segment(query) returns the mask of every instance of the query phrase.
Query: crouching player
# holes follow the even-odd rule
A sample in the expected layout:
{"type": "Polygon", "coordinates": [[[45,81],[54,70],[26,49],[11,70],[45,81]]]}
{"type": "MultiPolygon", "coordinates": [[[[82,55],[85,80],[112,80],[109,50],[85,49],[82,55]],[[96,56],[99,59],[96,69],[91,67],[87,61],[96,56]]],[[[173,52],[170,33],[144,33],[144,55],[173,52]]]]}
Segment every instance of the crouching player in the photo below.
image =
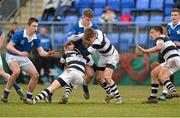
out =
{"type": "Polygon", "coordinates": [[[67,85],[74,87],[72,88],[76,88],[79,86],[77,85],[83,84],[84,79],[85,75],[85,70],[86,64],[90,65],[91,67],[91,63],[90,63],[88,58],[82,56],[80,52],[76,49],[74,49],[74,45],[72,41],[69,41],[64,47],[64,51],[65,51],[64,55],[61,57],[60,62],[65,64],[66,62],[67,66],[67,69],[55,80],[52,83],[49,87],[45,89],[33,99],[34,100],[28,103],[33,104],[35,104],[39,102],[41,100],[47,97],[53,93],[57,89],[63,87],[67,85]]]}
{"type": "Polygon", "coordinates": [[[148,49],[145,49],[139,46],[140,49],[145,53],[160,52],[165,60],[165,62],[154,68],[151,73],[151,94],[146,101],[142,103],[158,103],[157,92],[158,94],[159,83],[161,83],[168,89],[170,93],[169,97],[172,98],[176,97],[180,97],[180,94],[176,92],[176,90],[174,84],[171,82],[169,77],[174,73],[179,70],[180,70],[180,54],[177,49],[176,45],[167,37],[164,35],[162,35],[162,28],[159,26],[155,26],[157,27],[152,27],[150,31],[150,35],[154,41],[155,39],[156,41],[156,46],[152,48],[148,49]]]}

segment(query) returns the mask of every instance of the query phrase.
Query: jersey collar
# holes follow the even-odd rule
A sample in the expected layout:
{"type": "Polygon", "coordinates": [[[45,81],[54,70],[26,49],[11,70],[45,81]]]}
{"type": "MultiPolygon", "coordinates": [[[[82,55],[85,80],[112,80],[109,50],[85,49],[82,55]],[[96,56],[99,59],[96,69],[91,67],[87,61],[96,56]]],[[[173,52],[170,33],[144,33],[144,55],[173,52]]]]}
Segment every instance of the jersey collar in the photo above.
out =
{"type": "Polygon", "coordinates": [[[170,23],[167,24],[170,25],[171,28],[174,29],[178,26],[180,25],[180,22],[176,25],[173,27],[173,25],[171,21],[170,23]]]}
{"type": "MultiPolygon", "coordinates": [[[[85,28],[85,26],[83,26],[81,22],[82,21],[82,17],[79,21],[79,27],[81,28],[85,28]]],[[[91,22],[88,27],[92,27],[92,22],[91,22]]]]}
{"type": "Polygon", "coordinates": [[[37,39],[37,38],[36,34],[33,34],[32,37],[28,37],[27,32],[27,31],[28,30],[24,29],[23,37],[24,37],[28,38],[28,42],[30,42],[36,39],[37,39]]]}

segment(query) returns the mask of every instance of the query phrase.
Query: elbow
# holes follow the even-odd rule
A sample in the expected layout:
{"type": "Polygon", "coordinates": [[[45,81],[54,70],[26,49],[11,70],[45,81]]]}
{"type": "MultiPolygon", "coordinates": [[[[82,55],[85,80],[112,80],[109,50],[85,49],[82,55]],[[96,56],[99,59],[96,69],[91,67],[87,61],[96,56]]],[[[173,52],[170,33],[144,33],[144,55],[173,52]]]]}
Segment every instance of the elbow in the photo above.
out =
{"type": "Polygon", "coordinates": [[[6,47],[7,50],[10,50],[11,45],[10,47],[9,43],[6,47]]]}

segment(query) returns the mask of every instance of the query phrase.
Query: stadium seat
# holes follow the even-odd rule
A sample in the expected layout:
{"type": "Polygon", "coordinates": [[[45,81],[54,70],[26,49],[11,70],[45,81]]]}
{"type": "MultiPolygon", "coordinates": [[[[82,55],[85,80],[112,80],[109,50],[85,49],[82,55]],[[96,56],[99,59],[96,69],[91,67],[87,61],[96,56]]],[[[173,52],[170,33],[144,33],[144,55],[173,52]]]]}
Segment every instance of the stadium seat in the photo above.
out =
{"type": "Polygon", "coordinates": [[[138,38],[138,44],[142,46],[146,46],[148,41],[148,33],[146,32],[142,32],[137,36],[138,38]]]}
{"type": "Polygon", "coordinates": [[[131,14],[131,9],[129,8],[122,8],[121,10],[121,14],[131,14]]]}
{"type": "Polygon", "coordinates": [[[108,32],[107,37],[110,41],[111,43],[117,45],[118,43],[119,38],[119,34],[117,33],[109,33],[108,32]]]}
{"type": "Polygon", "coordinates": [[[149,0],[137,0],[136,3],[136,9],[143,10],[149,9],[149,0]]]}
{"type": "Polygon", "coordinates": [[[64,20],[66,22],[77,23],[78,19],[78,16],[66,16],[64,20]]]}
{"type": "Polygon", "coordinates": [[[171,16],[165,16],[164,21],[164,22],[168,23],[171,22],[171,16]]]}
{"type": "Polygon", "coordinates": [[[157,9],[158,10],[162,10],[163,8],[164,0],[151,0],[150,8],[156,10],[157,9]]]}
{"type": "Polygon", "coordinates": [[[58,49],[59,47],[64,45],[64,35],[61,33],[56,33],[52,36],[54,40],[54,49],[58,49]]]}
{"type": "Polygon", "coordinates": [[[112,9],[116,11],[120,11],[120,0],[107,0],[107,5],[111,7],[112,9]]]}
{"type": "Polygon", "coordinates": [[[150,21],[150,26],[161,25],[161,23],[163,20],[163,19],[162,15],[152,15],[151,14],[150,19],[149,23],[150,21]]]}
{"type": "Polygon", "coordinates": [[[136,1],[132,0],[121,0],[121,8],[133,8],[135,3],[134,2],[136,1]]]}
{"type": "Polygon", "coordinates": [[[136,26],[143,27],[147,26],[148,22],[148,18],[149,19],[147,15],[140,15],[142,16],[137,16],[135,19],[136,24],[137,22],[136,26]]]}
{"type": "Polygon", "coordinates": [[[168,7],[174,7],[174,0],[165,0],[165,6],[168,7]]]}
{"type": "Polygon", "coordinates": [[[75,0],[75,7],[78,8],[90,8],[92,5],[91,0],[75,0]]]}
{"type": "Polygon", "coordinates": [[[104,8],[94,8],[94,11],[93,9],[95,16],[101,16],[104,10],[104,8]]]}
{"type": "Polygon", "coordinates": [[[106,0],[94,0],[93,4],[93,8],[105,8],[106,4],[106,0]]]}
{"type": "Polygon", "coordinates": [[[124,52],[128,52],[130,47],[133,43],[133,33],[129,32],[128,33],[124,33],[120,34],[119,46],[119,50],[124,52]]]}
{"type": "Polygon", "coordinates": [[[168,16],[171,15],[171,9],[172,11],[173,7],[165,7],[164,10],[164,16],[168,16]]]}

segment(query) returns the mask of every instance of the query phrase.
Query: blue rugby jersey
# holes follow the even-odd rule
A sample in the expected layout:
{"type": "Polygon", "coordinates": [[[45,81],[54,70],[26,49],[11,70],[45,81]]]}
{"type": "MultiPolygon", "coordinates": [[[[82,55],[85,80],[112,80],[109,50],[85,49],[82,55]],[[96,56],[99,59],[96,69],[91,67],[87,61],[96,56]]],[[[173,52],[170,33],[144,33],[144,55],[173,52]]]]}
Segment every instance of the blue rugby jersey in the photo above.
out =
{"type": "MultiPolygon", "coordinates": [[[[180,23],[179,23],[175,26],[173,28],[172,22],[170,23],[168,23],[167,28],[169,38],[173,41],[177,41],[180,42],[180,23]]],[[[180,46],[177,46],[178,49],[180,49],[180,46]]]]}
{"type": "Polygon", "coordinates": [[[0,36],[1,36],[3,32],[0,30],[0,36]]]}
{"type": "MultiPolygon", "coordinates": [[[[17,33],[16,31],[12,38],[11,41],[13,41],[15,45],[14,46],[17,50],[22,51],[30,52],[31,51],[33,46],[35,46],[37,49],[37,47],[41,47],[40,40],[40,39],[35,33],[32,37],[31,40],[29,40],[27,35],[26,33],[26,29],[22,30],[18,30],[17,33]]],[[[12,54],[9,50],[8,52],[12,54]]]]}
{"type": "MultiPolygon", "coordinates": [[[[83,33],[84,33],[85,28],[82,24],[81,22],[81,18],[77,24],[73,25],[68,35],[70,36],[73,35],[77,35],[83,33]]],[[[80,40],[74,42],[75,48],[79,49],[80,50],[86,50],[86,49],[83,45],[81,38],[80,40]]],[[[97,25],[92,22],[91,22],[89,26],[90,27],[95,28],[93,29],[98,29],[97,25]]]]}

